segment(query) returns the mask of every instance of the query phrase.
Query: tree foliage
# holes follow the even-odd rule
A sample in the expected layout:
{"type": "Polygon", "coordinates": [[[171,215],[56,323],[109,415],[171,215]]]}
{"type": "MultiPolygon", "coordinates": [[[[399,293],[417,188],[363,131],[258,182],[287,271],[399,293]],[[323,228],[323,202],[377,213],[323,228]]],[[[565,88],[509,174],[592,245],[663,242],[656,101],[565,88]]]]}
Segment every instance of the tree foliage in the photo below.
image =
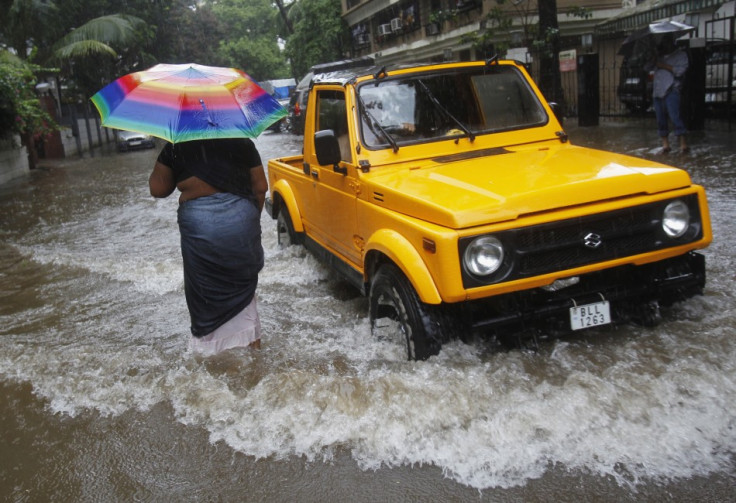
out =
{"type": "Polygon", "coordinates": [[[97,56],[117,57],[117,53],[111,45],[119,45],[123,46],[134,39],[136,27],[143,25],[144,21],[136,17],[116,14],[98,17],[89,21],[65,36],[55,45],[52,57],[58,61],[65,61],[70,59],[97,56]]]}
{"type": "Polygon", "coordinates": [[[219,44],[218,53],[223,64],[241,69],[257,80],[285,77],[289,75],[287,63],[277,44],[278,35],[276,27],[277,23],[278,11],[269,0],[220,0],[211,7],[222,28],[222,37],[219,44]]]}
{"type": "MultiPolygon", "coordinates": [[[[28,63],[19,77],[17,67],[10,73],[3,62],[4,86],[0,90],[5,130],[24,106],[11,84],[24,87],[23,96],[30,97],[35,93],[33,73],[41,70],[41,66],[57,66],[62,102],[82,102],[109,82],[122,75],[161,63],[197,63],[216,66],[231,66],[242,69],[257,80],[301,76],[314,64],[343,58],[348,52],[348,29],[341,17],[339,0],[124,0],[0,0],[0,12],[7,13],[0,24],[0,47],[28,63]]],[[[37,124],[29,112],[27,125],[37,124]]]]}
{"type": "Polygon", "coordinates": [[[349,32],[346,24],[341,17],[341,7],[340,0],[298,0],[290,9],[289,14],[295,32],[287,39],[285,51],[287,56],[291,60],[292,71],[295,76],[301,76],[306,74],[311,65],[342,59],[347,52],[349,45],[349,32]]]}
{"type": "Polygon", "coordinates": [[[0,138],[8,136],[13,133],[22,134],[28,133],[35,134],[43,134],[48,133],[55,129],[55,123],[42,107],[35,93],[36,78],[33,72],[41,69],[12,56],[5,51],[0,51],[0,138]]]}
{"type": "Polygon", "coordinates": [[[52,38],[58,34],[56,20],[58,9],[54,3],[41,0],[0,0],[0,12],[6,13],[0,26],[0,46],[4,46],[10,49],[21,59],[27,59],[30,54],[40,46],[44,46],[50,35],[52,38]],[[40,27],[48,27],[44,32],[40,27]]]}

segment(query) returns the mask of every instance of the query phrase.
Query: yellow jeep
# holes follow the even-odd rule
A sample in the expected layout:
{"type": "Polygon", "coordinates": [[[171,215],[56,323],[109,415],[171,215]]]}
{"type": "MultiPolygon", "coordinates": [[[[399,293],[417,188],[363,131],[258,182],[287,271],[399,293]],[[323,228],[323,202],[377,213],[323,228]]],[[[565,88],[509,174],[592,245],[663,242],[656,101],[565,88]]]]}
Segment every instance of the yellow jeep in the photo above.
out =
{"type": "Polygon", "coordinates": [[[303,155],[270,160],[268,166],[271,195],[266,206],[276,222],[280,244],[302,244],[345,276],[368,298],[371,326],[380,336],[400,336],[410,359],[423,359],[437,353],[448,338],[476,334],[525,338],[629,321],[652,324],[659,320],[659,307],[701,293],[705,280],[704,257],[693,251],[708,246],[712,236],[705,193],[683,170],[637,158],[571,145],[556,116],[523,67],[515,62],[496,60],[387,68],[339,66],[314,75],[307,102],[303,155]]]}

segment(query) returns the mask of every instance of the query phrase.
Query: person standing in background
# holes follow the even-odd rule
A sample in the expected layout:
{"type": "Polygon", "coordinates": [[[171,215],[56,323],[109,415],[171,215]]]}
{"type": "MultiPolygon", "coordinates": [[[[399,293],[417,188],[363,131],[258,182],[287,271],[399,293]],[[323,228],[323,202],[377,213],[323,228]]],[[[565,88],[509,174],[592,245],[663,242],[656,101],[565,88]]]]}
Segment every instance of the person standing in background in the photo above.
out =
{"type": "Polygon", "coordinates": [[[681,85],[689,63],[687,53],[675,45],[674,38],[671,34],[666,34],[661,40],[657,47],[657,55],[655,59],[646,69],[650,71],[654,69],[653,88],[653,100],[657,123],[658,133],[662,141],[662,151],[666,153],[671,151],[669,140],[669,122],[672,122],[675,136],[679,138],[679,145],[682,153],[689,151],[685,136],[687,131],[680,113],[681,99],[681,85]]]}

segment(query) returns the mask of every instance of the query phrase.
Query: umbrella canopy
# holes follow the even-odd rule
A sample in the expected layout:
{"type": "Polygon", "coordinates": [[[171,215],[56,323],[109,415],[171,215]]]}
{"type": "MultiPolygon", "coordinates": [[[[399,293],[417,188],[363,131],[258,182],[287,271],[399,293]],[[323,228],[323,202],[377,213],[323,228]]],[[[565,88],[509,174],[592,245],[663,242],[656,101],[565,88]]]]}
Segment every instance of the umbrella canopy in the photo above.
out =
{"type": "Polygon", "coordinates": [[[201,139],[256,137],[268,127],[286,115],[287,111],[271,96],[246,74],[239,69],[204,66],[196,64],[159,64],[147,70],[132,73],[117,79],[95,94],[91,100],[99,111],[103,126],[149,134],[175,143],[201,139]]]}
{"type": "Polygon", "coordinates": [[[666,34],[671,34],[676,39],[696,29],[686,24],[675,21],[664,21],[662,22],[652,23],[630,34],[624,41],[618,52],[619,55],[630,55],[635,47],[639,42],[649,38],[656,44],[657,39],[666,34]]]}

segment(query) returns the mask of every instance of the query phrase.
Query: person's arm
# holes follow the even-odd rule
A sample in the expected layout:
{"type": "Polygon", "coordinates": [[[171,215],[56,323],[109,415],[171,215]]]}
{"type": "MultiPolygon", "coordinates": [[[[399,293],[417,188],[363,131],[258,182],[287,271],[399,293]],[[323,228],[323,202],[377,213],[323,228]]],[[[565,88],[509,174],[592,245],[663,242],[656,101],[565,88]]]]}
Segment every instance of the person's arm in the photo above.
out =
{"type": "Polygon", "coordinates": [[[174,176],[172,169],[158,161],[157,161],[149,178],[149,185],[151,196],[158,198],[164,198],[169,196],[173,192],[176,187],[174,176]]]}
{"type": "Polygon", "coordinates": [[[262,165],[250,169],[251,190],[257,201],[259,210],[262,211],[265,203],[265,195],[268,189],[268,184],[264,169],[262,165]]]}
{"type": "Polygon", "coordinates": [[[673,74],[677,78],[682,77],[686,71],[688,66],[688,61],[687,54],[683,51],[678,51],[667,56],[664,61],[658,61],[656,65],[657,68],[666,70],[673,74]]]}
{"type": "Polygon", "coordinates": [[[684,75],[687,70],[689,61],[688,58],[687,53],[682,50],[678,50],[673,56],[670,67],[671,67],[671,71],[676,78],[680,78],[684,75]]]}

